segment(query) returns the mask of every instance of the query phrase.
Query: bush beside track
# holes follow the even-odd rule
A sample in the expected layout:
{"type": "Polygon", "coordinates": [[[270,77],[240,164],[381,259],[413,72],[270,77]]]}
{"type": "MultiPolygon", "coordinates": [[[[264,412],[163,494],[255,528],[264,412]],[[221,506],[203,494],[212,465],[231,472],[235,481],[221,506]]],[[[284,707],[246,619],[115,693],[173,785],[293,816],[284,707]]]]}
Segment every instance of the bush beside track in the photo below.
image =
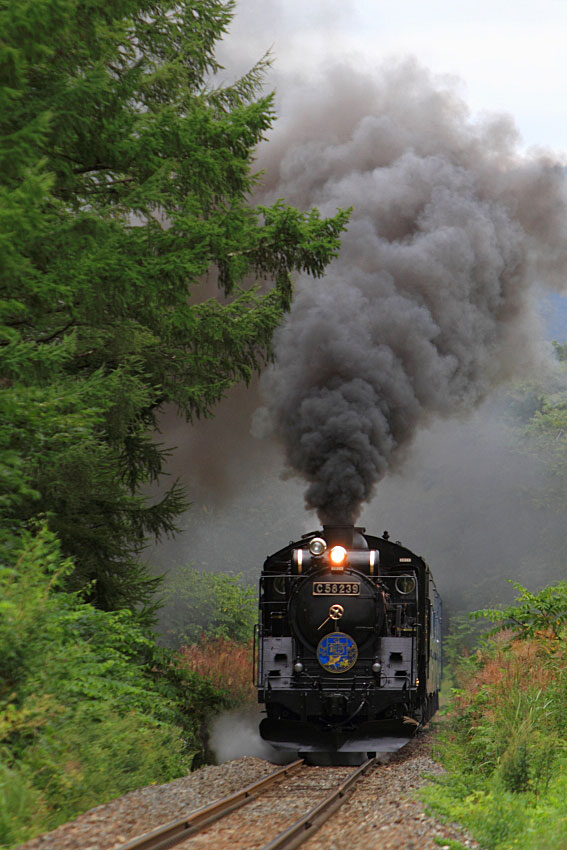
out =
{"type": "MultiPolygon", "coordinates": [[[[82,601],[80,594],[65,592],[64,583],[74,564],[61,556],[57,538],[45,528],[25,538],[13,567],[0,570],[0,844],[6,848],[55,827],[91,807],[145,785],[166,782],[185,773],[202,760],[206,745],[205,729],[209,717],[241,700],[240,690],[214,675],[214,663],[200,665],[207,641],[191,667],[187,661],[190,651],[179,655],[157,647],[153,636],[142,628],[130,611],[104,612],[82,601]]],[[[227,639],[231,657],[238,648],[240,661],[249,655],[249,649],[227,639]]]]}
{"type": "Polygon", "coordinates": [[[440,735],[439,756],[449,773],[425,789],[423,796],[437,815],[466,826],[485,850],[566,850],[567,842],[567,737],[565,726],[567,711],[567,582],[561,582],[534,595],[519,586],[520,595],[515,605],[501,611],[483,611],[476,614],[500,623],[498,630],[482,640],[476,652],[460,660],[454,669],[456,683],[440,735]]]}

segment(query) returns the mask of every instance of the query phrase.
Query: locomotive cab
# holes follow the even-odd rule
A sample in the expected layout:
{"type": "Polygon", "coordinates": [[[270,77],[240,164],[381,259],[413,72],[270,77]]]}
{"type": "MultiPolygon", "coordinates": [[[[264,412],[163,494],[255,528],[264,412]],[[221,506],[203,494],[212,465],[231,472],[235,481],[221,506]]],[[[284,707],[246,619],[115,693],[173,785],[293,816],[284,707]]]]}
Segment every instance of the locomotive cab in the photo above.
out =
{"type": "Polygon", "coordinates": [[[261,736],[279,748],[312,752],[341,753],[391,751],[403,745],[437,708],[440,679],[440,603],[429,569],[423,560],[398,543],[390,542],[386,533],[380,539],[352,526],[324,526],[322,531],[310,533],[266,559],[260,580],[259,617],[255,643],[256,682],[259,702],[265,704],[266,718],[260,723],[261,736]]]}

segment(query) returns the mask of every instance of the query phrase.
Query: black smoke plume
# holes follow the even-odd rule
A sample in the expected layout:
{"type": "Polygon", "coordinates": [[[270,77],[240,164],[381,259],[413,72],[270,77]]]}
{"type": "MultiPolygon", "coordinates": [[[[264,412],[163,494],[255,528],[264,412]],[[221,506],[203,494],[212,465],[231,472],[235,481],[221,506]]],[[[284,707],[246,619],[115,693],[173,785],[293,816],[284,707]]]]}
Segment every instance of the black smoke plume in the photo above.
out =
{"type": "Polygon", "coordinates": [[[519,154],[517,133],[509,119],[499,116],[473,122],[455,91],[410,61],[369,76],[345,67],[331,69],[319,84],[286,97],[287,124],[277,129],[260,164],[266,169],[267,193],[305,207],[315,204],[327,215],[338,206],[354,208],[340,255],[323,281],[300,280],[290,316],[275,337],[276,365],[264,378],[264,392],[273,427],[285,445],[288,463],[309,481],[305,502],[327,523],[353,522],[385,473],[400,464],[418,429],[438,417],[447,417],[474,409],[495,385],[537,361],[540,333],[533,304],[535,283],[562,288],[567,249],[563,168],[547,154],[519,154]]]}

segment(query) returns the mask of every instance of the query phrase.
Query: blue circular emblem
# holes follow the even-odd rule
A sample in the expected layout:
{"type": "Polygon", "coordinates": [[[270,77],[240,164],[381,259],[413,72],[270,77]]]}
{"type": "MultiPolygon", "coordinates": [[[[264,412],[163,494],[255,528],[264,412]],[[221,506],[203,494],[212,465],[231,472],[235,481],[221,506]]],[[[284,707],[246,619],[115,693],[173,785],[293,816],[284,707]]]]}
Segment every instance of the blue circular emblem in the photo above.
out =
{"type": "Polygon", "coordinates": [[[328,634],[322,638],[317,647],[317,658],[322,667],[326,670],[333,673],[341,673],[351,668],[356,662],[358,655],[358,649],[354,640],[348,635],[344,633],[336,631],[328,634]]]}

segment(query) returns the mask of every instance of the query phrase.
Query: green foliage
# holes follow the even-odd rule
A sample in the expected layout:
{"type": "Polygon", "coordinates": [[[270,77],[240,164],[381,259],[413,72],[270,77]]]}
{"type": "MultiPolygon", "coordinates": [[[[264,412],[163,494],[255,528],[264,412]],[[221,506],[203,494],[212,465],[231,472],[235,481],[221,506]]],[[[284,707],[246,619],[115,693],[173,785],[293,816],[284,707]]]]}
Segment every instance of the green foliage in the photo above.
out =
{"type": "Polygon", "coordinates": [[[505,790],[512,792],[534,792],[537,796],[547,789],[556,766],[559,741],[556,736],[547,729],[543,732],[538,726],[538,717],[531,715],[512,727],[506,747],[499,761],[495,774],[505,790]]]}
{"type": "Polygon", "coordinates": [[[560,343],[554,340],[552,343],[555,355],[558,361],[563,362],[561,363],[567,362],[567,343],[560,343]]]}
{"type": "Polygon", "coordinates": [[[565,850],[565,823],[567,816],[567,740],[564,720],[567,709],[567,626],[564,620],[565,582],[534,594],[515,584],[520,593],[517,605],[500,611],[476,612],[480,616],[512,626],[514,635],[507,629],[489,638],[485,637],[474,655],[474,664],[458,666],[457,676],[460,687],[453,691],[452,704],[440,738],[440,756],[449,773],[425,789],[423,796],[438,815],[445,819],[463,823],[486,850],[541,850],[565,850]]]}
{"type": "Polygon", "coordinates": [[[537,594],[532,593],[514,581],[510,582],[519,593],[516,600],[518,604],[499,609],[484,609],[474,612],[470,615],[473,619],[484,618],[499,624],[499,628],[505,627],[513,629],[519,637],[531,637],[540,632],[549,632],[554,638],[558,638],[560,633],[567,624],[567,580],[544,588],[537,594]]]}
{"type": "Polygon", "coordinates": [[[41,831],[46,821],[47,811],[43,800],[39,792],[33,787],[29,771],[20,767],[8,767],[5,763],[5,758],[11,758],[2,752],[0,756],[0,846],[8,847],[26,840],[41,831]]]}
{"type": "Polygon", "coordinates": [[[479,641],[486,632],[485,625],[480,621],[473,622],[471,613],[461,613],[450,616],[447,633],[443,641],[444,681],[448,679],[453,683],[460,671],[477,666],[475,651],[479,641]]]}
{"type": "Polygon", "coordinates": [[[260,94],[266,58],[233,85],[215,86],[210,79],[220,68],[214,57],[215,43],[225,35],[235,4],[229,0],[121,0],[117,4],[96,0],[21,0],[0,5],[0,389],[3,403],[0,431],[0,542],[5,560],[33,519],[43,513],[75,566],[65,582],[68,589],[86,588],[89,600],[106,610],[150,604],[156,584],[139,560],[147,538],[171,533],[185,502],[177,484],[155,503],[140,495],[141,487],[159,478],[167,452],[150,437],[161,405],[172,403],[188,418],[207,416],[233,383],[245,381],[269,359],[271,337],[291,299],[290,273],[302,271],[319,276],[337,251],[348,214],[322,220],[317,211],[301,212],[279,203],[255,209],[248,200],[258,178],[252,171],[254,149],[273,122],[273,96],[260,94]],[[217,282],[223,298],[206,297],[213,282],[217,282]]]}
{"type": "Polygon", "coordinates": [[[190,768],[193,757],[204,749],[202,728],[205,718],[227,706],[229,697],[198,675],[178,669],[168,653],[157,649],[129,611],[103,612],[81,601],[80,596],[61,589],[74,564],[61,556],[56,536],[44,528],[24,539],[15,564],[0,573],[0,793],[4,806],[0,821],[0,844],[10,844],[65,821],[92,806],[145,784],[173,779],[190,768]]]}
{"type": "Polygon", "coordinates": [[[562,850],[566,848],[565,825],[567,817],[567,760],[556,764],[554,773],[544,794],[538,797],[510,792],[504,789],[497,778],[489,780],[481,787],[467,789],[458,783],[452,776],[436,779],[420,794],[437,817],[450,822],[458,822],[468,829],[484,850],[562,850]]]}
{"type": "Polygon", "coordinates": [[[545,542],[544,553],[537,554],[538,563],[522,565],[523,584],[530,573],[560,578],[564,576],[567,559],[567,540],[558,533],[561,519],[567,507],[567,381],[566,344],[552,343],[557,361],[554,369],[545,371],[539,380],[534,380],[516,385],[507,393],[507,421],[510,447],[513,452],[523,454],[533,469],[532,482],[524,491],[524,498],[528,500],[537,519],[537,537],[545,542]]]}
{"type": "Polygon", "coordinates": [[[62,716],[59,722],[49,723],[38,741],[27,748],[24,759],[34,778],[34,788],[38,789],[51,809],[50,826],[65,822],[76,813],[84,811],[102,802],[153,782],[168,781],[187,771],[189,762],[183,758],[183,744],[178,729],[154,723],[136,711],[126,714],[111,707],[101,699],[95,710],[83,702],[73,713],[62,716]]]}
{"type": "Polygon", "coordinates": [[[207,726],[213,716],[221,711],[234,706],[233,694],[229,683],[215,684],[211,678],[189,670],[184,667],[183,660],[172,654],[167,650],[153,647],[150,670],[156,691],[175,706],[175,718],[182,731],[188,752],[193,755],[192,767],[204,759],[208,745],[207,726]]]}
{"type": "Polygon", "coordinates": [[[523,802],[517,796],[503,791],[501,787],[467,788],[450,778],[435,779],[420,794],[435,815],[445,821],[458,822],[469,830],[484,850],[508,850],[512,847],[521,846],[513,842],[524,833],[528,820],[523,802]]]}
{"type": "MultiPolygon", "coordinates": [[[[555,352],[560,364],[554,377],[547,376],[544,382],[534,383],[520,387],[512,394],[515,417],[515,431],[518,448],[533,457],[546,474],[545,486],[532,489],[532,499],[535,505],[551,513],[564,512],[567,500],[567,369],[564,356],[565,345],[554,343],[555,352]]],[[[544,526],[541,534],[545,534],[544,526]]]]}
{"type": "Polygon", "coordinates": [[[166,644],[175,648],[185,644],[198,643],[203,633],[209,638],[223,637],[245,644],[251,640],[254,625],[257,619],[257,600],[255,590],[241,585],[242,575],[200,572],[187,565],[170,572],[163,597],[164,615],[161,625],[166,644]]]}

